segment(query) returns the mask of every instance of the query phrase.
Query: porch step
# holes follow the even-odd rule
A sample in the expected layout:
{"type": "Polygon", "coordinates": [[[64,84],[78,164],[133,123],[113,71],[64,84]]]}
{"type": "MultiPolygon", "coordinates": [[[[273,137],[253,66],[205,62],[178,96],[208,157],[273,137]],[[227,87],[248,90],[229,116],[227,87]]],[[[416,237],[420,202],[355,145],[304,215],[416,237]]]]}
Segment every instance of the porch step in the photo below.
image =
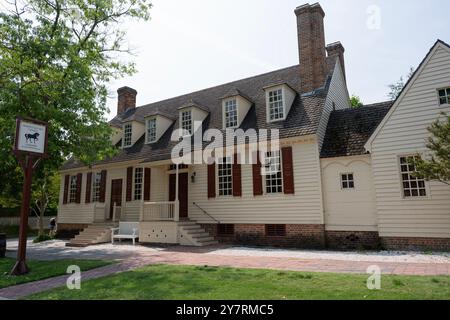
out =
{"type": "Polygon", "coordinates": [[[214,240],[215,239],[198,224],[192,221],[183,221],[178,224],[179,234],[180,239],[179,240],[180,244],[182,245],[205,246],[218,244],[218,241],[214,240]]]}
{"type": "Polygon", "coordinates": [[[90,225],[86,228],[78,235],[76,236],[67,243],[66,242],[66,246],[71,247],[84,247],[96,244],[109,242],[111,239],[111,229],[116,225],[112,223],[96,223],[90,225]]]}

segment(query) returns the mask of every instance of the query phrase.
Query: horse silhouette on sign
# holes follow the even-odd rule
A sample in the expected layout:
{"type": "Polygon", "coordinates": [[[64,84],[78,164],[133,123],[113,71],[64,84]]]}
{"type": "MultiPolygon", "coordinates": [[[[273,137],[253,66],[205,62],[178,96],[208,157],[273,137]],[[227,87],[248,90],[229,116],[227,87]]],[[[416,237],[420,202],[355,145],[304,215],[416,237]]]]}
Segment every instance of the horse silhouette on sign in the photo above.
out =
{"type": "Polygon", "coordinates": [[[36,133],[32,134],[25,134],[26,141],[27,143],[29,140],[30,144],[33,140],[33,143],[37,143],[35,142],[40,140],[37,138],[39,137],[39,133],[36,133]]]}

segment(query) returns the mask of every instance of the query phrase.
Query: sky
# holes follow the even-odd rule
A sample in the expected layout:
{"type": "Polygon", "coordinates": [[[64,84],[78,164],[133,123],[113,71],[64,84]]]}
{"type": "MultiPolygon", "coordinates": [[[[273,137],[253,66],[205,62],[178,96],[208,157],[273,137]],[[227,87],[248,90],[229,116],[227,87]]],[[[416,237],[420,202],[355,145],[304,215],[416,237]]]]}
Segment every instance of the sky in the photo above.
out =
{"type": "MultiPolygon", "coordinates": [[[[298,64],[298,50],[296,20],[294,9],[305,2],[301,0],[196,0],[154,0],[150,21],[128,22],[120,27],[127,31],[127,43],[135,55],[126,58],[135,62],[138,72],[131,76],[119,79],[110,84],[108,104],[109,110],[108,120],[115,116],[117,108],[117,88],[125,85],[138,90],[137,101],[138,106],[298,64]]],[[[378,1],[356,0],[323,0],[319,1],[325,12],[325,32],[326,44],[339,41],[345,46],[345,64],[349,93],[358,95],[365,104],[388,100],[388,85],[397,81],[400,77],[408,74],[410,67],[417,67],[437,39],[450,42],[450,0],[409,0],[382,0],[378,1]]]]}

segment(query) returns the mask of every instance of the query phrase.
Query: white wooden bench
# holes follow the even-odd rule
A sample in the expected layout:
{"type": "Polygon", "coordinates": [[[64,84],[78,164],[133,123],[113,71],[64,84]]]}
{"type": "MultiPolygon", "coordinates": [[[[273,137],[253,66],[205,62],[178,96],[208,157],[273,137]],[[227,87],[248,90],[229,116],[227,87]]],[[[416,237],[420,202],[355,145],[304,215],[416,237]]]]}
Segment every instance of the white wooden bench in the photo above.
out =
{"type": "Polygon", "coordinates": [[[114,240],[117,239],[121,240],[122,239],[130,239],[133,241],[133,245],[135,245],[135,241],[139,236],[139,222],[119,222],[119,227],[117,228],[111,228],[111,243],[114,244],[114,240]]]}

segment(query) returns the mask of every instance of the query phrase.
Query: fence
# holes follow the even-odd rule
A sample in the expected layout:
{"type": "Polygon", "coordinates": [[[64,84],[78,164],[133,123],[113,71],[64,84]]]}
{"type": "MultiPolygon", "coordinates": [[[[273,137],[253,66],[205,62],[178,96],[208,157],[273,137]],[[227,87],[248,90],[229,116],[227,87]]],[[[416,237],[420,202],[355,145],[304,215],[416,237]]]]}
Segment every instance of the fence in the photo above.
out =
{"type": "MultiPolygon", "coordinates": [[[[19,225],[20,223],[20,217],[0,217],[0,225],[3,226],[10,226],[19,225]]],[[[39,227],[39,219],[36,217],[29,217],[29,221],[28,223],[31,229],[38,229],[39,227]]],[[[50,220],[50,219],[55,218],[50,216],[45,216],[44,219],[44,228],[48,228],[50,220]]]]}

